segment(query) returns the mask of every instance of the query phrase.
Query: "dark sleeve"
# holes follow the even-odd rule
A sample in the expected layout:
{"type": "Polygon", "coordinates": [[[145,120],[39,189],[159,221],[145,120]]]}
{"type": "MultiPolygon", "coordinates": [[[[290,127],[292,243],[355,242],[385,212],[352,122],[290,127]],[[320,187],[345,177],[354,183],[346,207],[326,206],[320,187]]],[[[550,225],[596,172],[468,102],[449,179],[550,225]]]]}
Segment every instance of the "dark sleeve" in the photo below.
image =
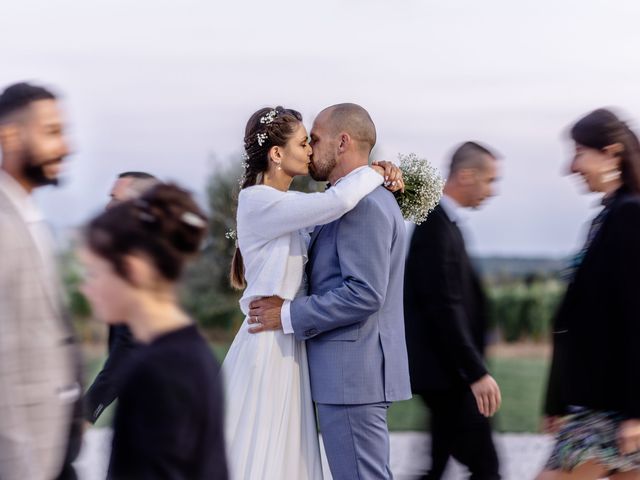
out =
{"type": "Polygon", "coordinates": [[[118,396],[118,391],[127,367],[136,346],[129,328],[123,325],[111,327],[110,350],[108,357],[103,367],[88,390],[85,395],[85,417],[90,423],[95,423],[101,414],[118,396]]]}
{"type": "Polygon", "coordinates": [[[636,201],[622,204],[612,221],[612,233],[619,248],[615,249],[619,283],[617,291],[618,295],[617,302],[620,307],[621,317],[622,341],[618,348],[623,350],[623,365],[618,366],[623,370],[625,382],[621,390],[624,395],[625,414],[632,418],[640,418],[640,369],[638,365],[640,358],[640,211],[640,202],[636,201]]]}
{"type": "MultiPolygon", "coordinates": [[[[463,252],[455,251],[446,225],[436,223],[427,228],[417,230],[414,235],[412,249],[421,253],[413,256],[409,261],[415,262],[415,271],[422,272],[422,278],[414,279],[416,298],[424,298],[425,321],[431,322],[429,330],[436,335],[438,344],[466,382],[470,384],[478,380],[487,373],[482,356],[474,343],[463,302],[461,264],[463,252]]],[[[438,218],[433,222],[440,222],[438,218]]]]}
{"type": "Polygon", "coordinates": [[[545,399],[544,410],[545,414],[551,416],[561,416],[567,414],[566,406],[562,396],[562,385],[561,380],[563,377],[562,373],[565,360],[566,351],[563,344],[564,337],[560,337],[567,333],[554,333],[553,344],[553,352],[545,399]]]}

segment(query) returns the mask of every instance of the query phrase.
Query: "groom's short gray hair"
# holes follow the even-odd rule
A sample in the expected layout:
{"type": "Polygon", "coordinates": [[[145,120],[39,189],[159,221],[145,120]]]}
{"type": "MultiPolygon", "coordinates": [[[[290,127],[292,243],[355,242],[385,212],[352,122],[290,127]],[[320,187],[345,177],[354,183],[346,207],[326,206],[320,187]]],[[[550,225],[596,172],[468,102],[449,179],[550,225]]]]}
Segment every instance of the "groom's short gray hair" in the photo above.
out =
{"type": "Polygon", "coordinates": [[[368,153],[372,150],[376,142],[376,130],[375,125],[366,109],[354,103],[341,103],[327,108],[328,114],[329,125],[333,133],[338,134],[342,132],[348,133],[355,141],[360,142],[366,148],[368,153]]]}

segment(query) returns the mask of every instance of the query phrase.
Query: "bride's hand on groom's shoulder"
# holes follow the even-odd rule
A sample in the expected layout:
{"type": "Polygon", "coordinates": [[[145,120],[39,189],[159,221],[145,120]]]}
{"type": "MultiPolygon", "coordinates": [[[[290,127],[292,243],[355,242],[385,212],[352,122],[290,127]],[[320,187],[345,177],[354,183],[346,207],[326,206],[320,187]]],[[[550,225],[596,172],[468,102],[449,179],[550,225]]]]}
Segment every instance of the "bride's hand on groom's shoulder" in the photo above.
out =
{"type": "Polygon", "coordinates": [[[388,161],[373,161],[371,167],[384,177],[385,180],[383,185],[392,192],[399,191],[404,191],[404,182],[401,169],[395,164],[388,161]]]}
{"type": "Polygon", "coordinates": [[[248,323],[254,326],[249,329],[249,333],[257,333],[270,330],[277,330],[282,329],[281,316],[281,311],[284,300],[276,296],[266,297],[254,301],[250,303],[249,318],[248,323]]]}

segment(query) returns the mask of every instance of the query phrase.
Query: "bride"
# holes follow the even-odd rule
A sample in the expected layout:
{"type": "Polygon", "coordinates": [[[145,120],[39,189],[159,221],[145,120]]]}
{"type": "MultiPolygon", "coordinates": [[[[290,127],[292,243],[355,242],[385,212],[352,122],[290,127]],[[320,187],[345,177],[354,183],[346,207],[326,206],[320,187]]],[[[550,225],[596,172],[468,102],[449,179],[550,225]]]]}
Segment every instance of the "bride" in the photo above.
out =
{"type": "MultiPolygon", "coordinates": [[[[278,107],[258,110],[250,117],[245,130],[245,172],[240,191],[237,218],[237,237],[238,245],[231,269],[232,284],[237,288],[246,288],[240,302],[241,311],[248,316],[250,302],[257,298],[276,295],[287,300],[293,300],[299,292],[306,293],[304,272],[309,235],[315,226],[330,223],[354,208],[360,200],[384,183],[391,190],[401,189],[402,181],[398,167],[388,162],[377,162],[370,168],[364,168],[348,176],[324,193],[306,194],[289,190],[293,177],[313,171],[312,149],[300,114],[293,110],[278,107]]],[[[246,317],[231,346],[222,366],[227,402],[225,427],[231,478],[244,480],[323,479],[314,408],[311,395],[305,344],[277,330],[251,335],[246,317]]]]}

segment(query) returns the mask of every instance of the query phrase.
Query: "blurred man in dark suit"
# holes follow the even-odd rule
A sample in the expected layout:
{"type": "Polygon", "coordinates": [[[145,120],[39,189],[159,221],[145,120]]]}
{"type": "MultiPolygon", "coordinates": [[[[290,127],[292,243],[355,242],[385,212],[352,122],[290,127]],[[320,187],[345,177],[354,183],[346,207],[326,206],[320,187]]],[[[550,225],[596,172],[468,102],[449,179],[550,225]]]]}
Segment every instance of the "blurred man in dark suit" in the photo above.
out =
{"type": "Polygon", "coordinates": [[[416,226],[410,245],[405,272],[405,321],[411,380],[413,392],[422,396],[431,413],[432,463],[427,479],[440,479],[450,455],[468,467],[474,480],[500,479],[498,459],[492,439],[489,419],[499,407],[501,400],[499,387],[487,370],[483,359],[486,329],[485,295],[466,251],[463,235],[459,227],[463,218],[462,209],[477,208],[492,195],[497,173],[497,160],[489,150],[474,142],[466,142],[456,149],[452,157],[449,176],[446,182],[441,202],[422,224],[416,226]]]}
{"type": "MultiPolygon", "coordinates": [[[[85,395],[85,412],[86,420],[92,423],[96,422],[101,414],[118,396],[119,384],[122,378],[123,370],[131,356],[135,352],[136,344],[128,327],[124,324],[109,326],[108,349],[108,357],[102,369],[85,395]]],[[[137,198],[150,188],[160,182],[150,173],[133,171],[120,173],[110,192],[110,200],[106,208],[111,208],[120,203],[137,198]]]]}

